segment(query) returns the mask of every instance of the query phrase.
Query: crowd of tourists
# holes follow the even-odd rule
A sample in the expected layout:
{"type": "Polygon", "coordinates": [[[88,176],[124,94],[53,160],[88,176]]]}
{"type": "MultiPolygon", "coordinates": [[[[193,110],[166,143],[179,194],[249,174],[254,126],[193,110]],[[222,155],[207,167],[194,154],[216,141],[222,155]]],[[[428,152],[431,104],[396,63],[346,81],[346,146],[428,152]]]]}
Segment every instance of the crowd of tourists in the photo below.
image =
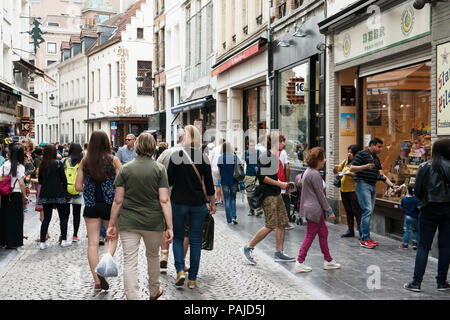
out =
{"type": "MultiPolygon", "coordinates": [[[[178,143],[170,149],[165,142],[157,144],[152,134],[128,135],[122,148],[112,148],[107,134],[101,130],[93,132],[87,145],[74,143],[66,145],[43,143],[35,147],[30,138],[4,147],[0,157],[1,191],[0,222],[0,245],[4,248],[19,248],[27,237],[23,232],[25,213],[31,205],[29,194],[36,194],[35,210],[41,212],[40,236],[37,240],[41,251],[49,247],[49,227],[54,209],[58,211],[60,232],[58,244],[64,249],[79,241],[81,214],[84,218],[88,240],[87,256],[96,292],[109,289],[108,279],[98,273],[100,245],[104,244],[104,253],[114,255],[120,240],[123,254],[123,280],[127,299],[139,299],[138,256],[141,238],[144,242],[147,261],[150,300],[156,300],[164,293],[160,284],[160,272],[166,272],[171,244],[176,272],[175,286],[180,287],[187,281],[188,288],[195,289],[200,268],[203,224],[208,215],[216,214],[216,206],[224,205],[226,221],[231,228],[239,223],[235,197],[239,191],[246,191],[250,216],[264,215],[264,224],[241,250],[246,262],[256,265],[254,248],[275,230],[274,260],[280,262],[295,262],[294,272],[311,272],[312,268],[305,263],[308,252],[317,234],[326,270],[338,269],[342,266],[332,258],[328,245],[328,231],[325,219],[333,221],[336,217],[326,198],[326,185],[319,171],[327,164],[324,149],[319,147],[305,151],[304,158],[308,168],[295,179],[297,184],[292,183],[285,135],[275,131],[257,140],[250,139],[241,160],[231,143],[222,139],[218,143],[202,144],[201,134],[195,126],[187,126],[178,132],[178,143]],[[299,197],[298,214],[306,220],[306,235],[299,249],[298,258],[291,257],[284,252],[285,233],[294,227],[290,224],[291,196],[296,191],[299,197]],[[73,214],[73,234],[68,235],[69,214],[73,214]],[[185,261],[189,250],[189,264],[185,261]]],[[[433,144],[433,160],[421,165],[414,185],[409,186],[408,195],[401,201],[405,212],[405,233],[401,248],[407,249],[411,232],[413,236],[412,245],[417,251],[413,281],[405,285],[405,289],[419,292],[432,242],[437,229],[439,233],[438,289],[445,290],[450,287],[447,278],[450,252],[450,139],[440,139],[433,144]]],[[[384,175],[378,155],[382,151],[383,141],[374,137],[366,150],[354,144],[348,148],[348,156],[335,169],[347,218],[348,230],[342,237],[354,237],[358,231],[360,246],[372,250],[380,244],[371,238],[370,225],[376,198],[376,183],[381,180],[390,188],[398,188],[384,175]]]]}

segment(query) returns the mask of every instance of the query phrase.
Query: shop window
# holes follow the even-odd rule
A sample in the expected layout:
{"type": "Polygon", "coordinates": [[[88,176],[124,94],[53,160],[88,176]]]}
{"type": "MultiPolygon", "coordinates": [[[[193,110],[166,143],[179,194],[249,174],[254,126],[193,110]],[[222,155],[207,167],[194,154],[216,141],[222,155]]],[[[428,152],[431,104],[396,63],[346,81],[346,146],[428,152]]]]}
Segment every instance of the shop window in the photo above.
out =
{"type": "Polygon", "coordinates": [[[144,29],[142,28],[137,28],[137,39],[143,39],[144,37],[144,29]]]}
{"type": "Polygon", "coordinates": [[[286,138],[286,149],[289,158],[294,166],[302,166],[304,161],[309,144],[308,140],[309,134],[309,110],[308,106],[309,96],[309,79],[310,75],[309,66],[309,62],[281,72],[279,76],[279,85],[278,122],[278,127],[286,138]]]}
{"type": "Polygon", "coordinates": [[[253,130],[249,132],[249,136],[246,136],[245,147],[246,149],[250,138],[256,141],[260,135],[264,135],[267,128],[266,122],[267,106],[267,86],[259,86],[244,91],[244,130],[253,130]]]}
{"type": "Polygon", "coordinates": [[[364,143],[375,137],[380,138],[384,141],[384,147],[382,152],[379,156],[384,172],[392,182],[401,187],[399,191],[395,193],[391,190],[387,191],[385,184],[377,184],[377,197],[381,199],[400,202],[402,197],[406,194],[408,185],[413,185],[418,168],[421,163],[431,159],[431,63],[428,62],[371,76],[364,79],[364,143]]]}
{"type": "Polygon", "coordinates": [[[138,61],[137,64],[137,74],[138,76],[142,76],[144,79],[143,85],[144,86],[136,88],[138,89],[138,95],[141,95],[148,96],[152,95],[152,83],[151,76],[152,78],[151,70],[152,66],[151,61],[138,61]]]}

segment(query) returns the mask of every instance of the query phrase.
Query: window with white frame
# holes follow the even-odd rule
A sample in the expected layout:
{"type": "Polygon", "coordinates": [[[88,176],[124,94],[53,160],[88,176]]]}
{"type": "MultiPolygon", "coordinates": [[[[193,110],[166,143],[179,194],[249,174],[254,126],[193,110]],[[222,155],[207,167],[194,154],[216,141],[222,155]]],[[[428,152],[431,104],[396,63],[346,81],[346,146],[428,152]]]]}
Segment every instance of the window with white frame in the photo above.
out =
{"type": "Polygon", "coordinates": [[[50,54],[57,54],[57,43],[53,42],[47,42],[47,53],[50,54]]]}

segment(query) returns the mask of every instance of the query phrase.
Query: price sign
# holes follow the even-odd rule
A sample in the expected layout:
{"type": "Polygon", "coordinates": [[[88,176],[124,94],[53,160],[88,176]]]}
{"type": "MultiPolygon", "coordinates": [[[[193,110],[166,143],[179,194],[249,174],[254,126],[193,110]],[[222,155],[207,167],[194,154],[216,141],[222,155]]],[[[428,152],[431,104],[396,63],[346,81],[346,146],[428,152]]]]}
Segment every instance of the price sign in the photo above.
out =
{"type": "Polygon", "coordinates": [[[303,82],[295,82],[295,95],[298,96],[304,96],[305,94],[304,89],[305,83],[303,82]]]}

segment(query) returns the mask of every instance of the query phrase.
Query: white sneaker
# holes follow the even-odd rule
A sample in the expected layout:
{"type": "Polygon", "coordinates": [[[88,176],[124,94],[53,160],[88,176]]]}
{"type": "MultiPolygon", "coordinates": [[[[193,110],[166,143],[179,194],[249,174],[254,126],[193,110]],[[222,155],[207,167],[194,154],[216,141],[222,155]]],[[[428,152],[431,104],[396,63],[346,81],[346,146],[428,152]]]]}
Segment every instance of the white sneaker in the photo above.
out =
{"type": "Polygon", "coordinates": [[[285,228],[285,230],[290,230],[294,229],[294,226],[292,224],[288,224],[285,228]]]}
{"type": "Polygon", "coordinates": [[[312,270],[312,268],[307,266],[303,263],[298,263],[300,262],[296,261],[295,268],[294,267],[294,272],[298,273],[311,272],[312,270]]]}
{"type": "Polygon", "coordinates": [[[324,264],[324,268],[325,270],[340,269],[341,267],[340,263],[339,265],[335,260],[333,260],[329,262],[325,261],[324,264]]]}
{"type": "Polygon", "coordinates": [[[40,246],[40,250],[44,250],[48,248],[49,247],[47,243],[44,242],[43,244],[41,241],[40,246]]]}
{"type": "Polygon", "coordinates": [[[61,247],[68,247],[72,245],[72,242],[67,240],[62,240],[61,245],[61,247]]]}

